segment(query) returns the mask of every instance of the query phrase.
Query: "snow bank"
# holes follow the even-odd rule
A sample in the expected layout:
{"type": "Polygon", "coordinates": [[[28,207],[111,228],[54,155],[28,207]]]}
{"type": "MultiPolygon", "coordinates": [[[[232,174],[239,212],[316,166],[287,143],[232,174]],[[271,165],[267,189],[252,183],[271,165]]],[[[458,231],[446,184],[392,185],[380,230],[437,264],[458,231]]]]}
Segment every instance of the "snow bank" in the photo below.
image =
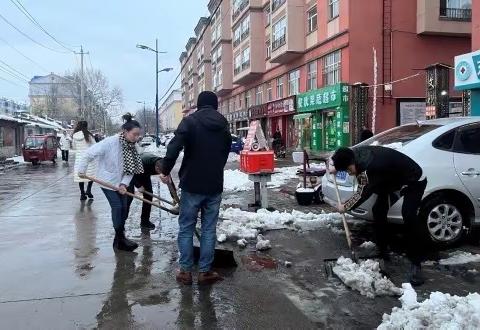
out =
{"type": "Polygon", "coordinates": [[[13,160],[13,161],[21,164],[25,163],[23,156],[16,156],[14,157],[6,159],[9,160],[13,160]]]}
{"type": "Polygon", "coordinates": [[[377,329],[381,330],[408,329],[478,329],[480,322],[480,295],[477,293],[472,293],[465,297],[453,296],[439,292],[430,293],[430,297],[421,303],[417,302],[417,297],[416,293],[410,284],[402,284],[404,292],[400,299],[402,306],[393,308],[391,315],[383,314],[383,321],[377,329]]]}
{"type": "Polygon", "coordinates": [[[158,148],[154,143],[145,147],[143,150],[144,153],[150,153],[160,157],[165,157],[167,149],[166,147],[161,145],[158,148]]]}
{"type": "Polygon", "coordinates": [[[348,286],[353,289],[358,291],[363,295],[373,299],[375,296],[398,295],[402,294],[402,290],[398,288],[387,278],[381,275],[379,271],[380,271],[379,263],[373,260],[368,259],[360,262],[360,264],[355,263],[349,258],[340,257],[333,268],[333,272],[348,286]]]}
{"type": "Polygon", "coordinates": [[[263,235],[259,234],[257,237],[256,249],[260,251],[271,249],[271,245],[270,240],[265,239],[263,235]]]}
{"type": "Polygon", "coordinates": [[[277,211],[273,212],[263,209],[253,212],[249,212],[234,208],[229,208],[220,212],[220,216],[223,220],[217,224],[217,229],[220,234],[225,234],[228,238],[237,239],[245,238],[246,239],[255,239],[260,232],[278,229],[289,229],[312,230],[323,227],[327,227],[341,222],[341,215],[338,213],[325,213],[321,214],[305,213],[293,210],[292,212],[281,212],[277,211]]]}
{"type": "Polygon", "coordinates": [[[239,162],[240,160],[240,155],[232,152],[230,152],[228,156],[227,162],[239,162]]]}
{"type": "Polygon", "coordinates": [[[373,249],[377,246],[376,245],[375,243],[370,241],[365,241],[367,242],[363,242],[359,247],[363,249],[373,249]]]}
{"type": "Polygon", "coordinates": [[[439,260],[439,264],[442,265],[457,265],[470,263],[475,262],[480,262],[480,254],[472,254],[468,252],[460,251],[457,251],[450,253],[448,258],[439,260]]]}
{"type": "MultiPolygon", "coordinates": [[[[224,189],[231,192],[253,190],[253,183],[248,179],[248,175],[244,173],[237,169],[235,170],[224,170],[224,189]]],[[[283,168],[274,169],[276,173],[272,175],[272,181],[268,183],[268,187],[275,188],[280,187],[290,180],[296,178],[296,173],[299,167],[287,167],[283,168]]]]}

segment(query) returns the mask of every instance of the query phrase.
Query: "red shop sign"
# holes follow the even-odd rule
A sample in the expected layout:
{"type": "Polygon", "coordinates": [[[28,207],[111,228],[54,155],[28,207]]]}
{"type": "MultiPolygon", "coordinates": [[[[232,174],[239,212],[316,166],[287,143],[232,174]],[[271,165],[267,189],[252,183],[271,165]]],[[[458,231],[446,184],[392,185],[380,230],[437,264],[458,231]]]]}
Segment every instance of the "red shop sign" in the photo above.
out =
{"type": "Polygon", "coordinates": [[[268,116],[271,117],[285,115],[290,114],[295,112],[295,96],[291,96],[291,97],[286,98],[272,102],[267,104],[268,110],[268,116]]]}
{"type": "Polygon", "coordinates": [[[268,110],[267,104],[263,104],[261,105],[254,106],[250,108],[249,109],[249,115],[250,119],[254,119],[263,118],[267,116],[268,110]]]}

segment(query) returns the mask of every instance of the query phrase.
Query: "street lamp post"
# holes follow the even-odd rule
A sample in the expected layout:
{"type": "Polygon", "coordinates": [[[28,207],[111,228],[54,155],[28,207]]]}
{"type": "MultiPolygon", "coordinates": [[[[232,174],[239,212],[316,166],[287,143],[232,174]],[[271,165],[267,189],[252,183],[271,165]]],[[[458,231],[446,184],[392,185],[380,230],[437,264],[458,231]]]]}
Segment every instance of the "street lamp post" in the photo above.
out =
{"type": "Polygon", "coordinates": [[[144,135],[147,134],[148,130],[148,126],[146,116],[146,108],[145,101],[137,101],[137,103],[142,104],[143,102],[143,107],[144,123],[144,135]]]}
{"type": "Polygon", "coordinates": [[[135,46],[138,48],[151,51],[155,53],[156,55],[156,95],[155,102],[156,122],[156,145],[158,148],[159,144],[159,123],[158,102],[158,76],[159,72],[158,67],[158,54],[161,53],[163,54],[167,52],[159,52],[158,49],[158,39],[156,39],[155,48],[154,50],[150,47],[144,45],[138,44],[135,46]]]}

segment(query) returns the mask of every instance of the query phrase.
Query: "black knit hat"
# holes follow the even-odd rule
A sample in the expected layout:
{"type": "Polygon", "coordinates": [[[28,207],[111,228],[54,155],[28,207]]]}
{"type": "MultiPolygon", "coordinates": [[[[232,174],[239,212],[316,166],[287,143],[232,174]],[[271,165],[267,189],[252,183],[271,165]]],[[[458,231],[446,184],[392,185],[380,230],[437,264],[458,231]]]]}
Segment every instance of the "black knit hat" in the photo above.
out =
{"type": "Polygon", "coordinates": [[[210,106],[214,108],[216,110],[218,110],[218,99],[215,93],[214,93],[210,91],[204,91],[199,94],[197,102],[197,107],[198,109],[205,106],[210,106]]]}

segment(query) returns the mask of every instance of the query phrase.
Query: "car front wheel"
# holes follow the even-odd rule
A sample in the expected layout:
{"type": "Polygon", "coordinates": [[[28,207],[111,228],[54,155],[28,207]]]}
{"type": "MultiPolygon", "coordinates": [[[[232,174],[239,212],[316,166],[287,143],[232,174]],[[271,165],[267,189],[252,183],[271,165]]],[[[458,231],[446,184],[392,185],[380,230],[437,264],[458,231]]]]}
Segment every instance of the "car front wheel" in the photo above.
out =
{"type": "Polygon", "coordinates": [[[420,215],[421,220],[426,224],[427,230],[431,240],[436,244],[442,246],[449,246],[461,240],[465,232],[465,217],[460,204],[456,201],[443,198],[437,197],[430,200],[421,208],[420,215]]]}

